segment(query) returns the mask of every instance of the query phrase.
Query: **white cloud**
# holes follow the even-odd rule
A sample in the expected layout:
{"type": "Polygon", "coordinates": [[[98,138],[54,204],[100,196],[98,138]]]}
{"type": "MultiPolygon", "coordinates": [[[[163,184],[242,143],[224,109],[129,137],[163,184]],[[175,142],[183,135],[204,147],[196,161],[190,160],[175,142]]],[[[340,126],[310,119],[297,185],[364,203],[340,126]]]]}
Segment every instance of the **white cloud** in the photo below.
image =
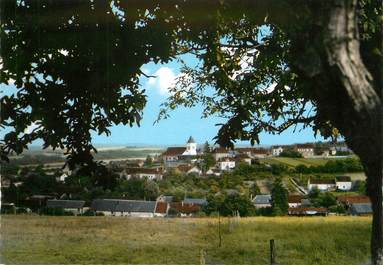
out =
{"type": "Polygon", "coordinates": [[[148,81],[148,85],[155,87],[161,95],[165,95],[169,93],[169,88],[173,86],[177,77],[177,76],[171,68],[167,67],[160,67],[154,74],[155,78],[151,77],[148,81]]]}

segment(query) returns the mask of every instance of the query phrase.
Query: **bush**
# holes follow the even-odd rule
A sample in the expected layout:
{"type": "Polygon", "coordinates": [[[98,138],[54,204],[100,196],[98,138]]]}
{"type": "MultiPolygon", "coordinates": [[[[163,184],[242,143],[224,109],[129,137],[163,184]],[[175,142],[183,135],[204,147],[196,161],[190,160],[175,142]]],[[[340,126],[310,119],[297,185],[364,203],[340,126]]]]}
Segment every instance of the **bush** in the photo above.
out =
{"type": "Polygon", "coordinates": [[[302,154],[294,150],[283,150],[285,151],[281,152],[279,156],[282,157],[298,158],[302,158],[303,157],[302,154]]]}

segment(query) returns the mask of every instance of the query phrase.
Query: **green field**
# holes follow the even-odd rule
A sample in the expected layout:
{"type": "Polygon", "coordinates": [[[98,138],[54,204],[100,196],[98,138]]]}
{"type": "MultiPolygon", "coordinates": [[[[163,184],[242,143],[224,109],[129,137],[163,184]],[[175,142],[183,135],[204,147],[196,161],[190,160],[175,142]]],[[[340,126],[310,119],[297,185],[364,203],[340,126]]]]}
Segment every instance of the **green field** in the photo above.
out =
{"type": "Polygon", "coordinates": [[[218,220],[209,218],[201,219],[136,219],[113,217],[62,217],[30,216],[1,216],[1,263],[35,264],[102,263],[123,264],[201,264],[201,250],[206,263],[233,264],[268,264],[269,240],[275,239],[278,264],[290,265],[324,264],[329,265],[333,264],[342,265],[364,264],[368,261],[369,251],[370,217],[332,217],[302,218],[282,217],[268,218],[264,217],[242,218],[238,221],[231,219],[221,219],[222,244],[219,248],[218,220]]]}
{"type": "Polygon", "coordinates": [[[301,164],[307,166],[315,166],[324,165],[327,161],[328,163],[329,159],[321,158],[299,158],[281,157],[274,157],[270,158],[266,158],[261,160],[265,163],[269,163],[274,164],[279,163],[284,164],[290,167],[294,167],[301,164]]]}

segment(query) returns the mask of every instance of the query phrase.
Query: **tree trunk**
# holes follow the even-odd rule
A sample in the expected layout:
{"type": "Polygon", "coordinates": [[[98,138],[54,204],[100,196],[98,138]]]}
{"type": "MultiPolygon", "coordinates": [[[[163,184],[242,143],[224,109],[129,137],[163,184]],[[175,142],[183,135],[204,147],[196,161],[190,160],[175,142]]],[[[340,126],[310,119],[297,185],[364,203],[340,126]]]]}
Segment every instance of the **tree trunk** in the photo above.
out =
{"type": "Polygon", "coordinates": [[[313,17],[314,25],[305,32],[311,35],[311,43],[303,43],[299,36],[292,43],[293,51],[298,59],[293,66],[305,83],[311,88],[307,93],[317,107],[317,112],[322,122],[327,120],[341,132],[350,148],[359,156],[364,167],[367,177],[367,191],[372,203],[373,211],[373,216],[371,240],[371,260],[373,265],[383,265],[383,242],[382,185],[382,116],[381,91],[376,86],[372,76],[364,64],[361,56],[356,11],[356,0],[335,0],[331,1],[325,1],[320,4],[314,1],[309,4],[313,17]]]}

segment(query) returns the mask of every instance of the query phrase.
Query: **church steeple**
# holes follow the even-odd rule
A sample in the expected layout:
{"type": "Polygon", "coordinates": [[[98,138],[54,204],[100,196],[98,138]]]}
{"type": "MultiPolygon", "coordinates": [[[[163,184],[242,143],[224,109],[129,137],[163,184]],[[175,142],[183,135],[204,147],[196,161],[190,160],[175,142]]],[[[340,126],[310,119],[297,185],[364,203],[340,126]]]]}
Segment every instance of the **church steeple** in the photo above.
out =
{"type": "Polygon", "coordinates": [[[190,136],[187,142],[188,144],[191,143],[196,143],[192,136],[190,136]]]}

